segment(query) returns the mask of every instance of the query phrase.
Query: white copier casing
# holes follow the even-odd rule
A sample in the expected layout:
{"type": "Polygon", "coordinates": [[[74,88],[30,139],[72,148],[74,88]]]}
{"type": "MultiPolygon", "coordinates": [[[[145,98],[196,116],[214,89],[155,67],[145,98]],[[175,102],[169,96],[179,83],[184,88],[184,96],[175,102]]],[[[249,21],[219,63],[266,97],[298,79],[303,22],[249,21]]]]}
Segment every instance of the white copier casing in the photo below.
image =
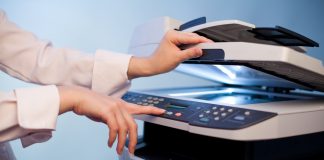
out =
{"type": "MultiPolygon", "coordinates": [[[[204,59],[195,61],[189,60],[179,66],[176,70],[183,73],[217,82],[226,85],[221,87],[207,88],[206,90],[200,89],[197,91],[184,89],[165,91],[154,90],[148,91],[135,91],[135,93],[161,97],[220,105],[226,105],[236,109],[248,109],[258,111],[270,112],[277,115],[244,128],[234,129],[214,128],[192,125],[189,123],[159,116],[143,115],[136,116],[136,118],[148,122],[178,129],[197,134],[226,139],[244,141],[268,140],[320,132],[324,132],[324,101],[322,91],[324,91],[324,68],[321,61],[306,54],[306,47],[294,46],[285,46],[273,41],[254,38],[255,34],[251,34],[246,30],[254,30],[255,26],[248,23],[236,20],[226,20],[200,24],[182,30],[182,32],[191,32],[207,34],[207,38],[220,37],[220,41],[212,43],[204,43],[196,45],[204,50],[213,49],[221,49],[224,53],[223,57],[205,61],[204,59]],[[270,100],[258,103],[237,103],[229,101],[216,101],[196,98],[195,95],[234,93],[257,94],[267,96],[276,96],[286,98],[286,100],[274,101],[270,100]]],[[[138,56],[149,56],[158,46],[162,38],[167,31],[171,29],[178,30],[182,22],[168,17],[161,17],[148,22],[136,28],[130,43],[129,53],[138,56]]],[[[185,48],[190,46],[182,46],[185,48]]]]}

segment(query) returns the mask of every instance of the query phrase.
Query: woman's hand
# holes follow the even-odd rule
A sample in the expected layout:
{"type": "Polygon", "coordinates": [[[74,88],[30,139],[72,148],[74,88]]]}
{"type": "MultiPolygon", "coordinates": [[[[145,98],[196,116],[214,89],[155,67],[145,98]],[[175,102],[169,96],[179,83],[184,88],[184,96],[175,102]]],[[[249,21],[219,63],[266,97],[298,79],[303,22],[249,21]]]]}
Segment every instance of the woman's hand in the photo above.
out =
{"type": "Polygon", "coordinates": [[[206,38],[194,33],[178,32],[180,31],[171,30],[166,33],[159,46],[155,51],[150,57],[133,57],[131,58],[128,70],[128,78],[131,79],[139,77],[148,76],[164,73],[170,71],[178,66],[182,62],[188,59],[194,58],[198,57],[202,55],[202,50],[197,47],[190,48],[185,50],[182,50],[178,47],[183,44],[194,44],[208,42],[213,42],[206,38]]]}
{"type": "Polygon", "coordinates": [[[106,124],[109,128],[109,135],[108,146],[111,147],[118,135],[117,153],[121,154],[126,141],[127,135],[129,136],[129,144],[128,148],[130,153],[134,154],[135,148],[137,141],[137,125],[133,119],[132,115],[137,114],[162,114],[166,111],[155,107],[147,106],[141,106],[133,104],[128,103],[120,99],[93,92],[91,90],[79,87],[70,87],[60,86],[58,88],[60,96],[60,114],[71,111],[79,115],[84,115],[88,117],[93,120],[102,122],[106,124]]]}

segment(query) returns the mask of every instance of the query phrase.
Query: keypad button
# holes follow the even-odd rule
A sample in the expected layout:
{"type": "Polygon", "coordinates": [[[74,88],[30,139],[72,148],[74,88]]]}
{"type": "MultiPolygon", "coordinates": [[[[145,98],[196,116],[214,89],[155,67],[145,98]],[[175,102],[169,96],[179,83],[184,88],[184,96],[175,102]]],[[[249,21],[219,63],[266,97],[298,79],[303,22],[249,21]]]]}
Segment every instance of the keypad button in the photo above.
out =
{"type": "Polygon", "coordinates": [[[201,109],[201,107],[196,107],[197,110],[201,109]]]}
{"type": "Polygon", "coordinates": [[[220,119],[217,115],[217,117],[214,117],[214,120],[218,121],[220,119]]]}
{"type": "Polygon", "coordinates": [[[157,100],[161,101],[164,101],[164,98],[160,98],[157,100]]]}
{"type": "Polygon", "coordinates": [[[218,115],[218,112],[213,112],[213,115],[218,115]]]}
{"type": "Polygon", "coordinates": [[[147,103],[143,103],[143,105],[147,106],[149,104],[147,103]]]}
{"type": "Polygon", "coordinates": [[[250,113],[249,111],[245,111],[244,113],[247,117],[248,115],[249,117],[250,113]]]}
{"type": "Polygon", "coordinates": [[[159,101],[155,101],[152,103],[156,104],[159,104],[159,101]]]}
{"type": "Polygon", "coordinates": [[[147,102],[147,100],[145,99],[141,100],[144,102],[147,102]]]}
{"type": "Polygon", "coordinates": [[[209,119],[205,117],[204,118],[200,118],[200,121],[205,122],[209,122],[209,119]]]}
{"type": "Polygon", "coordinates": [[[217,107],[215,106],[211,108],[214,110],[217,110],[217,107]]]}
{"type": "Polygon", "coordinates": [[[153,101],[151,100],[146,101],[149,103],[153,103],[153,101]]]}
{"type": "Polygon", "coordinates": [[[210,112],[210,110],[205,111],[206,114],[209,114],[210,112]]]}
{"type": "Polygon", "coordinates": [[[199,115],[200,119],[201,118],[205,116],[202,114],[199,115]]]}
{"type": "Polygon", "coordinates": [[[168,115],[172,115],[174,113],[171,111],[167,111],[166,114],[168,115]]]}
{"type": "Polygon", "coordinates": [[[140,102],[137,102],[138,105],[142,105],[144,103],[140,102]]]}
{"type": "Polygon", "coordinates": [[[152,99],[154,97],[149,97],[151,96],[147,97],[147,99],[152,99]]]}
{"type": "Polygon", "coordinates": [[[154,97],[153,100],[158,100],[158,98],[156,97],[154,97]]]}
{"type": "Polygon", "coordinates": [[[222,113],[221,116],[224,117],[228,114],[225,113],[222,113]]]}
{"type": "Polygon", "coordinates": [[[228,112],[233,112],[233,109],[228,109],[228,112]]]}
{"type": "Polygon", "coordinates": [[[241,115],[238,115],[234,117],[235,120],[244,121],[245,119],[245,117],[241,115]]]}
{"type": "Polygon", "coordinates": [[[179,112],[178,112],[174,114],[176,115],[175,116],[179,117],[183,114],[179,112]]]}
{"type": "Polygon", "coordinates": [[[226,109],[222,107],[221,109],[220,107],[220,111],[224,111],[226,109]]]}

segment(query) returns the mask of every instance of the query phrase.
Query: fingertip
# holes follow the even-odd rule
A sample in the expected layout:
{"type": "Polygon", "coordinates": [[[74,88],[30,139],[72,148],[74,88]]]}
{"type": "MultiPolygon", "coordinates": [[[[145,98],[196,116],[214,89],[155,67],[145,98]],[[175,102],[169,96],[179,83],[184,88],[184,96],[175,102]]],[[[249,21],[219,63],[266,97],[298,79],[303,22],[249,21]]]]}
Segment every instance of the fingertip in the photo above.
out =
{"type": "Polygon", "coordinates": [[[212,40],[205,37],[204,38],[205,42],[213,43],[215,41],[212,41],[212,40]]]}
{"type": "Polygon", "coordinates": [[[152,106],[156,112],[156,113],[161,114],[167,111],[164,109],[153,106],[152,106]]]}
{"type": "Polygon", "coordinates": [[[130,145],[128,147],[129,153],[134,154],[135,148],[130,145]]]}
{"type": "Polygon", "coordinates": [[[112,142],[109,138],[108,143],[108,147],[111,148],[113,143],[112,142]]]}
{"type": "Polygon", "coordinates": [[[203,55],[203,52],[201,48],[195,47],[195,49],[194,47],[195,57],[199,57],[203,55]]]}
{"type": "Polygon", "coordinates": [[[123,151],[123,148],[121,148],[117,147],[116,150],[116,152],[119,154],[117,155],[121,155],[123,151]]]}
{"type": "Polygon", "coordinates": [[[161,114],[165,113],[167,111],[164,109],[158,108],[158,113],[161,114]]]}

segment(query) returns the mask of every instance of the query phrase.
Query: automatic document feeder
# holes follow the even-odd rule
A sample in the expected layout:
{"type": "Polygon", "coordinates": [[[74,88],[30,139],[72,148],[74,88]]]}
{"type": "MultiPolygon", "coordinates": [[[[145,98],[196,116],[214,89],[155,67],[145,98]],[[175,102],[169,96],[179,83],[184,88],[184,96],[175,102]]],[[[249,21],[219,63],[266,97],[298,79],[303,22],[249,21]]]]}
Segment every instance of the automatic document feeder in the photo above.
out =
{"type": "MultiPolygon", "coordinates": [[[[216,82],[215,86],[165,89],[155,89],[147,91],[131,91],[122,96],[125,101],[142,105],[153,105],[167,110],[165,114],[160,116],[144,115],[136,116],[136,118],[145,121],[144,140],[146,135],[146,143],[163,143],[165,142],[153,140],[155,135],[158,140],[164,134],[169,136],[182,135],[192,137],[186,140],[179,138],[174,141],[199,141],[202,137],[243,142],[272,140],[324,132],[324,72],[324,68],[321,61],[306,54],[306,47],[319,47],[317,43],[306,37],[282,27],[268,28],[258,28],[251,24],[236,20],[219,21],[206,23],[205,18],[200,18],[183,24],[176,20],[165,17],[153,20],[136,28],[130,46],[129,53],[141,56],[146,56],[154,51],[167,30],[174,29],[184,32],[193,32],[211,39],[215,43],[204,43],[196,45],[203,49],[204,56],[183,62],[176,70],[183,73],[216,82]]],[[[248,159],[257,159],[257,154],[265,153],[263,152],[244,155],[248,159]]],[[[323,143],[318,147],[324,151],[323,143]]],[[[190,46],[180,46],[185,48],[190,46]]]]}

